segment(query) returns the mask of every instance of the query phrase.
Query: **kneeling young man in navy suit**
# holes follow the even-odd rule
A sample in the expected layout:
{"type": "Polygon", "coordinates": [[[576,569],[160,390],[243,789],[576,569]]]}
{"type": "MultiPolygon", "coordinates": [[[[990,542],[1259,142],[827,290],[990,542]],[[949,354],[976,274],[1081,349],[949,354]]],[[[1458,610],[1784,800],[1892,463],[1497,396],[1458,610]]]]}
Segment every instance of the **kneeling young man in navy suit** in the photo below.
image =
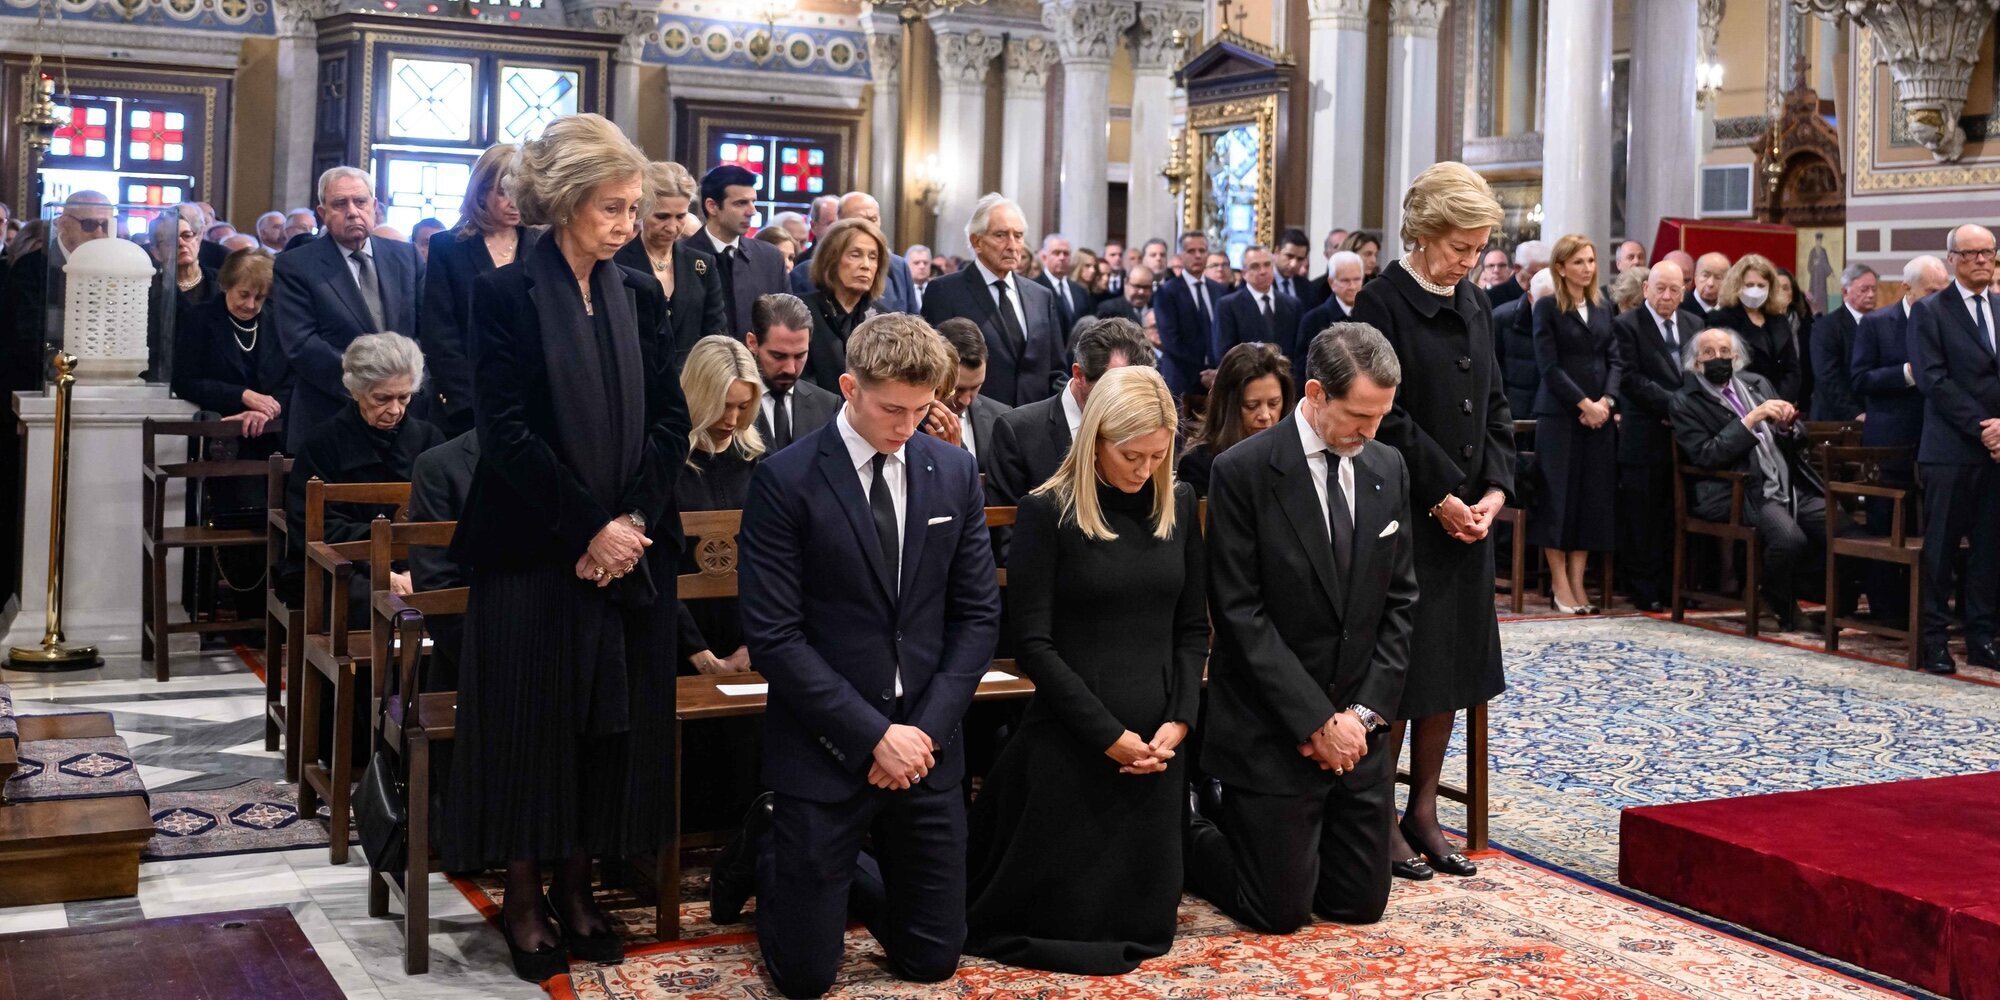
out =
{"type": "Polygon", "coordinates": [[[818,996],[831,987],[842,958],[844,928],[851,910],[881,943],[892,973],[909,981],[936,982],[954,975],[966,933],[966,826],[960,722],[996,648],[1000,605],[978,470],[970,453],[917,432],[936,391],[958,362],[943,338],[918,317],[894,313],[867,320],[851,335],[840,385],[845,403],[831,424],[760,463],[752,481],[740,531],[740,608],[751,658],[769,682],[761,778],[773,794],[769,836],[757,862],[758,936],[767,972],[788,997],[818,996]],[[880,880],[865,862],[856,878],[864,838],[870,838],[880,880]]]}

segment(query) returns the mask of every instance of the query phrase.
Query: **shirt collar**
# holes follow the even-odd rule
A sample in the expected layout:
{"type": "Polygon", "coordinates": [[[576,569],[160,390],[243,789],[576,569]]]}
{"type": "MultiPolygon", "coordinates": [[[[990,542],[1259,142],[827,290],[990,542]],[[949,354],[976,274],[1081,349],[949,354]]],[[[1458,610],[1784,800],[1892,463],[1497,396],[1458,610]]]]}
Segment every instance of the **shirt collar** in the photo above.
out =
{"type": "Polygon", "coordinates": [[[1864,314],[1862,312],[1843,302],[1843,306],[1857,323],[1862,319],[1864,314]]]}
{"type": "Polygon", "coordinates": [[[1015,288],[1013,271],[1002,275],[991,270],[982,261],[975,257],[973,263],[982,276],[982,287],[990,288],[995,281],[1004,281],[1011,295],[1015,288]]]}
{"type": "Polygon", "coordinates": [[[1975,292],[1970,289],[1960,280],[1954,278],[1954,286],[1961,302],[1981,294],[1975,292]]]}
{"type": "Polygon", "coordinates": [[[1304,405],[1306,401],[1303,396],[1295,406],[1294,415],[1305,457],[1309,458],[1318,453],[1325,452],[1330,459],[1334,456],[1324,441],[1314,429],[1304,413],[1304,405]]]}
{"type": "Polygon", "coordinates": [[[1644,305],[1648,312],[1653,318],[1657,327],[1663,328],[1673,320],[1672,315],[1664,316],[1654,309],[1649,300],[1644,305]]]}
{"type": "MultiPolygon", "coordinates": [[[[844,403],[836,419],[837,429],[849,453],[852,467],[858,471],[864,466],[869,464],[878,452],[873,445],[869,444],[854,428],[850,421],[848,406],[844,403]]],[[[891,460],[902,463],[908,443],[889,454],[891,460]]]]}
{"type": "Polygon", "coordinates": [[[711,243],[715,253],[719,255],[724,249],[738,247],[741,238],[724,241],[718,238],[712,230],[704,225],[703,232],[711,243]]]}
{"type": "Polygon", "coordinates": [[[1060,392],[1061,404],[1072,441],[1074,441],[1082,420],[1082,408],[1077,401],[1072,390],[1073,378],[1070,383],[1066,383],[1060,392]]]}

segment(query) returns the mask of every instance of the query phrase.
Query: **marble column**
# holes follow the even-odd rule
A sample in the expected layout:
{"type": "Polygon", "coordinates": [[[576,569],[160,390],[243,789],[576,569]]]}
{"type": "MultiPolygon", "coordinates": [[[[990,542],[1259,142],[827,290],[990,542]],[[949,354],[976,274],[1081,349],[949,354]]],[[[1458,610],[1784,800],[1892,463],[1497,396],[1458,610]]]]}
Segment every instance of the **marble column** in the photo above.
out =
{"type": "Polygon", "coordinates": [[[897,218],[902,202],[901,166],[902,162],[901,85],[902,25],[894,10],[870,6],[863,17],[869,47],[871,146],[869,189],[880,205],[882,231],[895,243],[904,244],[898,237],[897,218]]]}
{"type": "Polygon", "coordinates": [[[1133,0],[1043,0],[1043,23],[1053,31],[1064,69],[1062,144],[1062,169],[1059,181],[1060,227],[1076,246],[1101,248],[1106,236],[1109,197],[1106,162],[1108,154],[1108,118],[1111,60],[1114,46],[1137,16],[1133,0]]]}
{"type": "Polygon", "coordinates": [[[646,45],[658,34],[657,14],[628,2],[573,6],[565,12],[566,22],[573,28],[614,33],[620,36],[619,47],[613,57],[609,96],[611,106],[607,116],[633,142],[638,143],[641,68],[646,45]]]}
{"type": "Polygon", "coordinates": [[[1308,186],[1308,232],[1315,248],[1333,228],[1353,228],[1360,225],[1366,199],[1363,156],[1355,155],[1366,132],[1367,97],[1368,0],[1309,0],[1309,65],[1311,122],[1309,132],[1308,171],[1314,182],[1308,186]]]}
{"type": "Polygon", "coordinates": [[[1610,223],[1610,172],[1606,159],[1612,147],[1611,126],[1611,6],[1598,0],[1548,0],[1543,186],[1543,239],[1551,242],[1569,233],[1584,233],[1598,243],[1601,260],[1607,255],[1610,223]]]}
{"type": "Polygon", "coordinates": [[[982,192],[980,188],[985,152],[985,123],[988,75],[992,61],[1002,50],[1003,38],[978,27],[968,27],[945,15],[930,18],[936,39],[936,56],[940,77],[937,146],[942,190],[939,205],[935,252],[971,256],[964,229],[982,192]]]}
{"type": "Polygon", "coordinates": [[[1000,190],[1020,205],[1031,246],[1051,230],[1051,220],[1046,218],[1046,141],[1048,76],[1057,59],[1057,48],[1046,35],[1011,31],[1004,47],[1004,80],[1000,190]]]}
{"type": "Polygon", "coordinates": [[[1135,27],[1128,37],[1132,45],[1133,81],[1129,149],[1130,176],[1127,191],[1126,245],[1135,249],[1154,237],[1174,241],[1180,226],[1178,205],[1162,173],[1168,161],[1174,129],[1173,74],[1189,50],[1198,40],[1203,10],[1199,3],[1174,2],[1148,3],[1138,9],[1135,27]],[[1174,40],[1177,31],[1181,37],[1180,45],[1174,40]]]}
{"type": "Polygon", "coordinates": [[[1537,64],[1535,55],[1540,26],[1535,16],[1536,8],[1526,0],[1515,0],[1509,7],[1507,63],[1504,74],[1505,102],[1505,119],[1499,134],[1516,134],[1534,131],[1536,127],[1532,81],[1536,78],[1537,64]]]}
{"type": "Polygon", "coordinates": [[[312,162],[319,82],[316,21],[338,12],[339,0],[274,0],[272,7],[277,37],[275,106],[278,120],[288,124],[273,137],[272,202],[282,207],[309,206],[315,201],[312,162]]]}
{"type": "Polygon", "coordinates": [[[1697,0],[1649,0],[1634,7],[1633,35],[1647,42],[1633,47],[1631,66],[1626,216],[1626,237],[1645,243],[1650,251],[1661,217],[1693,217],[1699,214],[1699,159],[1689,153],[1700,148],[1702,115],[1694,105],[1695,67],[1700,55],[1697,0]]]}
{"type": "Polygon", "coordinates": [[[1390,13],[1386,153],[1383,177],[1382,259],[1401,257],[1401,200],[1409,182],[1436,160],[1439,104],[1437,31],[1447,8],[1445,0],[1390,0],[1390,13]]]}

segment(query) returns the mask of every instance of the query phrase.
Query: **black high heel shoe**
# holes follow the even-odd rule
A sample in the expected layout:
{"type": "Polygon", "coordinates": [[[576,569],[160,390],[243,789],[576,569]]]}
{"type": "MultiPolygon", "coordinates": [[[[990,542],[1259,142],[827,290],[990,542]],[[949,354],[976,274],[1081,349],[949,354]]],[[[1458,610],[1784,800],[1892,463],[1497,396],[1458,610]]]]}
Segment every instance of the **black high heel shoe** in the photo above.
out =
{"type": "Polygon", "coordinates": [[[525,981],[538,984],[557,976],[567,974],[569,967],[568,955],[560,943],[551,944],[533,951],[524,950],[517,945],[511,934],[507,920],[504,914],[498,920],[517,977],[525,981]]]}
{"type": "Polygon", "coordinates": [[[622,962],[625,956],[622,942],[614,930],[605,929],[589,935],[580,934],[568,925],[557,907],[545,897],[544,902],[546,911],[557,928],[570,955],[588,961],[603,964],[616,964],[622,962]]]}
{"type": "Polygon", "coordinates": [[[1461,853],[1455,852],[1443,855],[1433,853],[1424,843],[1407,825],[1407,821],[1401,821],[1398,826],[1406,842],[1437,871],[1454,876],[1464,877],[1476,874],[1477,866],[1461,853]]]}

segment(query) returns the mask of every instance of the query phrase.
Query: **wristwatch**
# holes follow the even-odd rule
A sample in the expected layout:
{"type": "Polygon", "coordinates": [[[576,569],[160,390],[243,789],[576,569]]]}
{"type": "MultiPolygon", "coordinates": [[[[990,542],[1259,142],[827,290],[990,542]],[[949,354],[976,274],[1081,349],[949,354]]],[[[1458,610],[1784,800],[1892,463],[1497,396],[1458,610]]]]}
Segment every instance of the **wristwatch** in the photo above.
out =
{"type": "Polygon", "coordinates": [[[625,515],[635,528],[641,532],[645,532],[647,528],[647,520],[643,514],[635,510],[629,512],[625,515]]]}
{"type": "Polygon", "coordinates": [[[1388,726],[1387,721],[1367,706],[1356,703],[1348,707],[1349,711],[1353,713],[1362,724],[1366,732],[1371,734],[1388,726]]]}

